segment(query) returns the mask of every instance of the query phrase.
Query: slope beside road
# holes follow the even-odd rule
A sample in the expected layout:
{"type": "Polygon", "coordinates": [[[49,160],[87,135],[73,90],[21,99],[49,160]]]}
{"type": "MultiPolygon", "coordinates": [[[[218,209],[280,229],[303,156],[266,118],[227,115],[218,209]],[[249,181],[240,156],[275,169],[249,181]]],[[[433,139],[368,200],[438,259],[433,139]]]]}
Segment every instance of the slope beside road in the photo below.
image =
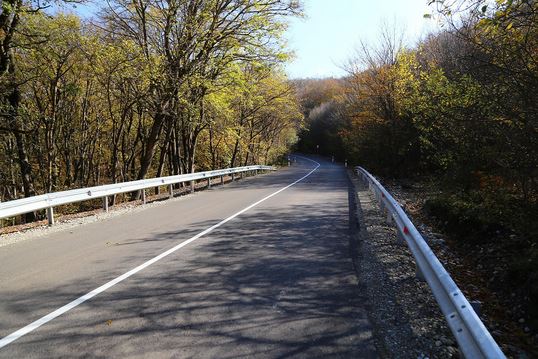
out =
{"type": "Polygon", "coordinates": [[[121,278],[92,297],[81,301],[64,312],[0,348],[0,357],[199,357],[216,358],[261,357],[376,357],[372,335],[349,255],[348,204],[348,181],[343,167],[319,160],[319,168],[310,160],[300,159],[292,167],[195,194],[158,206],[36,238],[0,248],[0,338],[5,338],[106,283],[121,278]],[[138,266],[137,272],[124,276],[138,266]]]}

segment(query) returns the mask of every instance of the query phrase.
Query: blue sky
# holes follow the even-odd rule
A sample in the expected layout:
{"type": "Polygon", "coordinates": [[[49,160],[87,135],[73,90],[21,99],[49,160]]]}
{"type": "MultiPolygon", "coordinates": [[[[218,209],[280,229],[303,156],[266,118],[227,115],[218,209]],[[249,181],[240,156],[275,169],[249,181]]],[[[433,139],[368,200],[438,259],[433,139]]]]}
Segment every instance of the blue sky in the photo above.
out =
{"type": "Polygon", "coordinates": [[[430,12],[427,5],[427,0],[304,0],[306,19],[292,19],[286,35],[290,49],[295,52],[295,60],[286,66],[286,70],[290,78],[343,76],[346,72],[340,68],[351,58],[361,40],[375,45],[382,23],[396,24],[397,28],[402,29],[409,44],[413,44],[422,36],[436,28],[434,20],[423,19],[423,15],[430,12]]]}
{"type": "MultiPolygon", "coordinates": [[[[435,29],[435,20],[424,19],[423,14],[431,12],[427,5],[428,0],[303,0],[305,13],[305,17],[292,19],[286,35],[289,49],[293,51],[295,55],[294,59],[286,66],[286,72],[290,78],[325,77],[338,77],[346,74],[342,67],[353,55],[361,40],[371,44],[376,44],[382,23],[393,24],[403,31],[409,44],[413,44],[422,36],[435,29]]],[[[75,11],[82,15],[90,15],[100,2],[95,0],[92,5],[79,5],[75,11]]]]}

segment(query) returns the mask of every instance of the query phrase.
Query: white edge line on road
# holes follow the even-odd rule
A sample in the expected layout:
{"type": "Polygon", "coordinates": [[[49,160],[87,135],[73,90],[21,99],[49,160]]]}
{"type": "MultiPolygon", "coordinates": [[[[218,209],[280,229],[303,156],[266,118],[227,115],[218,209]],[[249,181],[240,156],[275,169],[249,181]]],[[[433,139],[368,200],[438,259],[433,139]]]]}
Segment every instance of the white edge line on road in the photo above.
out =
{"type": "Polygon", "coordinates": [[[74,308],[95,296],[103,292],[133,275],[165,257],[205,235],[245,212],[296,184],[308,177],[320,167],[319,163],[310,159],[299,156],[295,156],[315,163],[316,167],[307,174],[294,182],[252,204],[192,237],[149,260],[114,279],[74,300],[37,320],[10,334],[0,340],[0,349],[23,336],[33,331],[43,325],[74,308]]]}

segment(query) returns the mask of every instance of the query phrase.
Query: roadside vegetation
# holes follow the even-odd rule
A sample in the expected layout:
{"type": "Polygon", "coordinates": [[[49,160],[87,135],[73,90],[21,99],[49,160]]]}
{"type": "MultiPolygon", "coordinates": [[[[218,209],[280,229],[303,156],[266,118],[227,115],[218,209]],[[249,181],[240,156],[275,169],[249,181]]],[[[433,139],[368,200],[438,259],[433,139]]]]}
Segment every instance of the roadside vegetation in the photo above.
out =
{"type": "MultiPolygon", "coordinates": [[[[287,80],[281,65],[289,58],[282,35],[290,16],[301,16],[300,1],[238,0],[113,0],[94,3],[102,7],[91,20],[60,11],[81,1],[3,0],[0,12],[0,201],[5,201],[61,190],[254,163],[273,163],[294,145],[302,152],[324,155],[362,165],[378,176],[400,179],[426,189],[422,212],[452,237],[457,248],[474,255],[475,264],[491,268],[502,263],[489,285],[507,298],[515,296],[536,330],[538,326],[538,3],[534,0],[429,0],[435,11],[424,16],[444,22],[443,30],[428,36],[414,46],[407,46],[399,29],[386,27],[375,44],[362,44],[347,65],[348,76],[340,79],[287,80]]],[[[24,220],[33,222],[36,214],[29,212],[24,220]]]]}
{"type": "Polygon", "coordinates": [[[427,16],[444,21],[443,31],[428,36],[413,47],[405,46],[400,30],[384,28],[376,45],[363,44],[347,66],[347,78],[296,81],[306,117],[306,127],[300,136],[297,150],[331,156],[363,166],[378,176],[410,180],[428,188],[423,212],[454,239],[457,247],[469,253],[483,253],[472,248],[486,249],[488,256],[478,254],[474,259],[476,265],[486,265],[501,272],[490,285],[495,291],[522,304],[523,310],[531,319],[531,327],[538,328],[538,35],[538,2],[530,0],[499,0],[495,1],[431,1],[437,12],[427,16]]]}
{"type": "MultiPolygon", "coordinates": [[[[59,190],[234,166],[270,163],[283,154],[295,140],[302,117],[296,97],[281,67],[288,57],[282,37],[288,16],[301,16],[301,7],[298,1],[234,0],[117,0],[93,2],[102,9],[90,20],[62,12],[78,1],[47,1],[10,0],[1,2],[0,23],[0,200],[5,201],[59,190]]],[[[26,220],[34,220],[34,214],[29,213],[26,220]]]]}

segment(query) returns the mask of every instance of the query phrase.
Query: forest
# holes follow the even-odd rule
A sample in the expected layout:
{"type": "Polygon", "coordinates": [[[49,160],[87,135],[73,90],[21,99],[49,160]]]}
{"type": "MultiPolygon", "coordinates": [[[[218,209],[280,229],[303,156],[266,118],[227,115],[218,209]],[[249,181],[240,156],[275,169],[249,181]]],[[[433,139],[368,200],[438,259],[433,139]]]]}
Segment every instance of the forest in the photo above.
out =
{"type": "MultiPolygon", "coordinates": [[[[423,210],[462,246],[489,247],[495,258],[508,261],[508,268],[501,281],[511,291],[520,294],[538,326],[538,3],[534,0],[428,0],[433,12],[424,16],[443,23],[442,29],[409,46],[398,27],[385,26],[374,44],[362,43],[346,65],[346,77],[288,80],[283,66],[290,57],[283,35],[290,17],[302,16],[302,3],[292,0],[111,0],[95,3],[102,7],[89,20],[64,10],[82,1],[1,0],[0,23],[0,202],[74,188],[243,165],[274,163],[291,150],[331,157],[365,167],[376,176],[425,184],[429,189],[423,210]]],[[[35,213],[19,220],[34,221],[35,213]]]]}
{"type": "MultiPolygon", "coordinates": [[[[293,88],[286,78],[282,65],[289,56],[282,38],[289,16],[301,16],[301,5],[294,1],[248,0],[120,0],[93,2],[100,8],[94,17],[87,19],[75,15],[71,7],[80,1],[40,1],[10,0],[1,2],[0,27],[0,200],[4,201],[67,189],[234,166],[271,163],[285,152],[296,139],[296,131],[301,126],[302,116],[293,88]]],[[[32,213],[25,220],[33,220],[32,213]]]]}
{"type": "MultiPolygon", "coordinates": [[[[494,2],[478,1],[431,1],[437,11],[433,14],[445,24],[440,32],[429,35],[413,46],[406,45],[400,30],[389,26],[383,29],[376,44],[362,44],[346,67],[348,74],[345,78],[296,81],[306,120],[297,148],[302,152],[322,154],[362,166],[383,178],[407,179],[410,183],[424,183],[429,189],[423,211],[431,218],[437,218],[439,226],[451,235],[464,252],[475,246],[486,248],[497,271],[502,261],[508,261],[507,270],[499,280],[506,291],[520,295],[538,325],[538,36],[538,2],[531,0],[499,0],[494,2]]],[[[475,259],[482,266],[487,257],[481,255],[475,259]]]]}

